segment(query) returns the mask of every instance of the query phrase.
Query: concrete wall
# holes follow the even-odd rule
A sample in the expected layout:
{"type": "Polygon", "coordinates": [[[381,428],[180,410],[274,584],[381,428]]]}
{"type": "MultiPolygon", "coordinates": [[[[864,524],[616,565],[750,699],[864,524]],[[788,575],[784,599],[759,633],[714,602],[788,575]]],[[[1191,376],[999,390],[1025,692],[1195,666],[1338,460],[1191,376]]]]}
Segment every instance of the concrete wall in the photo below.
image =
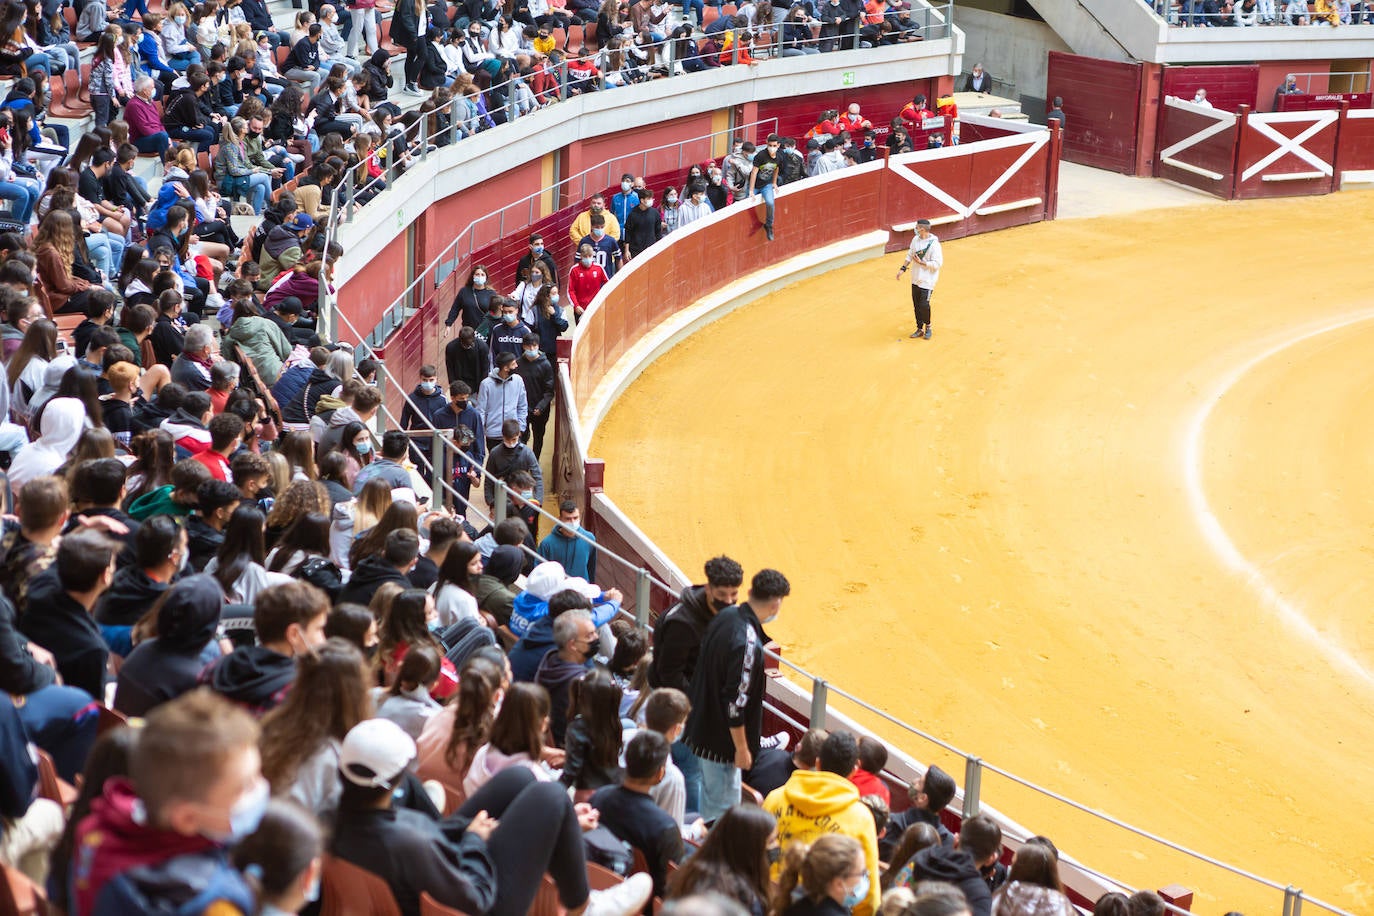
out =
{"type": "Polygon", "coordinates": [[[965,34],[964,69],[969,70],[975,62],[981,62],[994,77],[1015,82],[1019,94],[1044,99],[1048,68],[1048,51],[1070,51],[1068,45],[1045,23],[971,8],[961,3],[955,13],[956,21],[965,34]]]}

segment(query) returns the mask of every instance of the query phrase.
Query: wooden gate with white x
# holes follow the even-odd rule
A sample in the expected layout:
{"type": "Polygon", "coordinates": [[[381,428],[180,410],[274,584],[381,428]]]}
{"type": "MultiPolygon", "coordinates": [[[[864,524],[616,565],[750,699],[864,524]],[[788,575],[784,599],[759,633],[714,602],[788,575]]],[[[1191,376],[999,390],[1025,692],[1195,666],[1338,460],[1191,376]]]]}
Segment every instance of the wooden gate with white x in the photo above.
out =
{"type": "Polygon", "coordinates": [[[1324,194],[1336,189],[1335,170],[1341,113],[1337,110],[1320,110],[1241,114],[1236,165],[1235,197],[1241,199],[1324,194]]]}
{"type": "Polygon", "coordinates": [[[1155,176],[1190,186],[1225,199],[1230,199],[1233,194],[1235,161],[1235,149],[1239,118],[1234,114],[1167,95],[1161,110],[1155,161],[1155,176]]]}

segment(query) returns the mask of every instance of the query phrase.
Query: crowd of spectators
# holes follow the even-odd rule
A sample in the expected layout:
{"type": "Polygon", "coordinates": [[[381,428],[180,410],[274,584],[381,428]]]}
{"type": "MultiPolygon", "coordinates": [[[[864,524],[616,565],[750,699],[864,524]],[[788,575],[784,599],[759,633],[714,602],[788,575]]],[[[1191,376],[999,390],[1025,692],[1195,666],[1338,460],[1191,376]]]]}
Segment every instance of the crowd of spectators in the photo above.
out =
{"type": "Polygon", "coordinates": [[[1183,27],[1242,27],[1300,25],[1338,26],[1374,22],[1374,3],[1365,0],[1252,0],[1153,0],[1152,7],[1172,25],[1183,27]]]}

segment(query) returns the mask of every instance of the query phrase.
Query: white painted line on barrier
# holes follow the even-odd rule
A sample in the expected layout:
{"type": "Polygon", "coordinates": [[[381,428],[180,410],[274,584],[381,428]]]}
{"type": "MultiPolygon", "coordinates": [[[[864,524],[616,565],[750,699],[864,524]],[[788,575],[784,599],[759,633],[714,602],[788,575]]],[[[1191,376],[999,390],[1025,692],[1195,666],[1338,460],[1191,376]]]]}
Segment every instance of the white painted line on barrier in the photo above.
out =
{"type": "Polygon", "coordinates": [[[1331,640],[1313,625],[1300,608],[1284,597],[1257,566],[1241,553],[1210,506],[1204,489],[1202,462],[1205,429],[1213,409],[1242,378],[1262,363],[1290,348],[1316,337],[1374,319],[1374,310],[1364,310],[1310,328],[1304,332],[1286,335],[1283,341],[1263,351],[1225,374],[1208,394],[1190,421],[1184,445],[1184,482],[1190,507],[1206,541],[1226,567],[1243,576],[1247,583],[1287,626],[1314,645],[1336,666],[1358,677],[1368,685],[1374,685],[1374,674],[1340,644],[1331,640]]]}
{"type": "Polygon", "coordinates": [[[1043,201],[1041,197],[1034,197],[1008,203],[981,208],[976,211],[976,215],[983,216],[992,215],[1013,210],[1042,205],[1043,201]]]}
{"type": "Polygon", "coordinates": [[[1314,172],[1302,172],[1298,173],[1270,174],[1261,176],[1261,180],[1266,182],[1279,181],[1308,180],[1330,177],[1330,173],[1314,172]]]}
{"type": "Polygon", "coordinates": [[[1225,175],[1201,167],[1166,156],[1162,156],[1160,160],[1162,164],[1186,171],[1214,180],[1221,180],[1225,175]]]}

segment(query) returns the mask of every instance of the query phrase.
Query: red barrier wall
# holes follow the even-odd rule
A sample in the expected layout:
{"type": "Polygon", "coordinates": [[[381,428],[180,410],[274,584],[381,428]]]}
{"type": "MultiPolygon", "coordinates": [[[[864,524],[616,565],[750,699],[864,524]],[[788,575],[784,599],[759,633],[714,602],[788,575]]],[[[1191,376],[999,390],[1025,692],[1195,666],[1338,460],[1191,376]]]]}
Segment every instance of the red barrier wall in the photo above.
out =
{"type": "MultiPolygon", "coordinates": [[[[1218,123],[1217,119],[1205,114],[1166,105],[1161,107],[1157,144],[1159,149],[1155,159],[1154,175],[1196,188],[1208,193],[1227,198],[1233,194],[1235,149],[1237,126],[1232,126],[1208,138],[1166,155],[1173,148],[1218,123]],[[1183,163],[1221,176],[1215,178],[1180,167],[1176,163],[1183,163]]],[[[1224,109],[1215,109],[1218,114],[1224,114],[1224,109]]]]}
{"type": "Polygon", "coordinates": [[[1259,114],[1241,118],[1236,161],[1236,197],[1245,198],[1304,196],[1328,193],[1335,188],[1332,173],[1335,161],[1339,119],[1334,111],[1313,111],[1282,114],[1259,114]],[[1296,144],[1313,162],[1285,146],[1282,137],[1294,141],[1308,132],[1309,137],[1296,144]]]}
{"type": "Polygon", "coordinates": [[[1051,51],[1049,57],[1046,97],[1062,97],[1066,116],[1063,156],[1068,161],[1132,175],[1137,174],[1137,147],[1141,126],[1143,65],[1104,60],[1051,51]]]}
{"type": "Polygon", "coordinates": [[[1257,104],[1260,67],[1251,65],[1192,66],[1164,66],[1161,83],[1161,95],[1169,95],[1191,101],[1199,88],[1205,89],[1213,107],[1223,111],[1234,112],[1242,105],[1249,105],[1253,111],[1257,104]]]}
{"type": "Polygon", "coordinates": [[[818,115],[824,110],[833,108],[844,114],[849,104],[857,102],[861,105],[861,112],[873,125],[880,138],[886,136],[890,122],[917,93],[925,94],[933,106],[939,87],[935,78],[904,83],[820,93],[792,98],[758,102],[758,120],[777,118],[779,135],[798,138],[800,147],[805,144],[801,139],[816,123],[818,115]]]}
{"type": "Polygon", "coordinates": [[[1354,112],[1349,112],[1341,127],[1341,134],[1338,165],[1339,171],[1356,170],[1363,171],[1374,170],[1374,117],[1364,117],[1352,116],[1354,112]]]}

